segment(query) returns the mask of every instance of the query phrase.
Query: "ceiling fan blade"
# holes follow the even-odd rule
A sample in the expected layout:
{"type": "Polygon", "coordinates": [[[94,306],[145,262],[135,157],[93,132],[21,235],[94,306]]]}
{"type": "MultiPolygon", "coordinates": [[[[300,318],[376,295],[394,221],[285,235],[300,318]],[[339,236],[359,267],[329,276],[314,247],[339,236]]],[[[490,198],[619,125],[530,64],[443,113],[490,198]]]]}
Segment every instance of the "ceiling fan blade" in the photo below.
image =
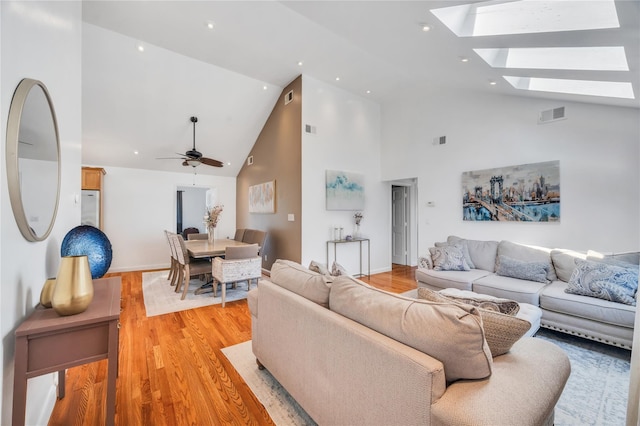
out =
{"type": "Polygon", "coordinates": [[[210,166],[217,167],[223,167],[223,163],[222,162],[217,160],[204,157],[201,157],[200,160],[203,164],[210,166]]]}
{"type": "Polygon", "coordinates": [[[179,160],[183,160],[186,158],[183,156],[181,157],[158,157],[155,159],[162,159],[179,160]]]}

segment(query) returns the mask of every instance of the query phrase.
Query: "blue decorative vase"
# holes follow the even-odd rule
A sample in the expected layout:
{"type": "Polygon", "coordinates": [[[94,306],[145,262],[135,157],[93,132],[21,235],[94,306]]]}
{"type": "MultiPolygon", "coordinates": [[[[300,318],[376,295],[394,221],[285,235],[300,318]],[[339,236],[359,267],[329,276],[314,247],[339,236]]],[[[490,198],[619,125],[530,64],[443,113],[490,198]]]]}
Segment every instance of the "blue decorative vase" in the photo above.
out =
{"type": "Polygon", "coordinates": [[[61,256],[74,256],[87,255],[92,279],[100,278],[105,275],[109,268],[112,260],[112,247],[110,242],[106,235],[99,229],[92,226],[82,225],[74,228],[65,235],[61,247],[61,256]]]}

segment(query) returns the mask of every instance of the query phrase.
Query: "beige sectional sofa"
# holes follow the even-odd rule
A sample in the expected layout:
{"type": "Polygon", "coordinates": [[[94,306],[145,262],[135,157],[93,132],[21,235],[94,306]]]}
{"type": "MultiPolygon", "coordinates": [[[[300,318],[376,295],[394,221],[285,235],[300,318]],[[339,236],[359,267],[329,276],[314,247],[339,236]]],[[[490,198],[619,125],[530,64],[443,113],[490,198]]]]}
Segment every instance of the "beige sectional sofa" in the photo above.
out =
{"type": "Polygon", "coordinates": [[[278,260],[272,267],[270,280],[261,280],[259,286],[249,292],[248,299],[252,322],[252,347],[258,361],[271,373],[318,424],[335,425],[552,425],[555,407],[570,373],[570,365],[566,354],[555,345],[541,339],[526,337],[517,340],[506,354],[493,357],[484,334],[483,324],[475,307],[422,301],[378,290],[348,276],[337,277],[331,283],[325,277],[293,262],[278,260]]]}
{"type": "Polygon", "coordinates": [[[632,347],[634,322],[636,309],[638,253],[627,253],[619,255],[603,255],[590,251],[584,252],[528,246],[508,241],[479,241],[450,236],[445,243],[437,243],[435,248],[430,249],[430,255],[422,257],[415,275],[419,287],[426,287],[436,291],[446,288],[456,288],[513,300],[538,306],[542,309],[541,326],[628,349],[632,347]],[[604,262],[611,271],[621,266],[635,274],[636,291],[631,304],[621,303],[590,296],[566,293],[571,281],[579,283],[583,276],[601,278],[602,271],[595,271],[589,266],[604,262]],[[433,253],[440,255],[444,249],[453,245],[463,250],[463,257],[469,258],[473,267],[468,270],[435,270],[433,253]],[[534,274],[517,273],[531,265],[546,266],[546,277],[534,274]],[[508,259],[512,268],[505,272],[499,259],[508,259]],[[520,279],[508,275],[520,275],[520,279]]]}

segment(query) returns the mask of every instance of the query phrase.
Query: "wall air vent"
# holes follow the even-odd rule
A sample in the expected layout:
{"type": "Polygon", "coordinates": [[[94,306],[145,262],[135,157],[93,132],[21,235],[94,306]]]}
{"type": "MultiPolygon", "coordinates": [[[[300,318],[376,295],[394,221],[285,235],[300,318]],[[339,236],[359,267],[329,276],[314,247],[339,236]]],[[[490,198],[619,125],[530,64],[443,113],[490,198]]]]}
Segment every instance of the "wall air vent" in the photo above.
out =
{"type": "Polygon", "coordinates": [[[565,107],[560,107],[552,109],[543,111],[540,112],[538,120],[538,124],[543,124],[560,120],[566,119],[565,112],[565,107]]]}
{"type": "Polygon", "coordinates": [[[293,90],[290,91],[285,94],[284,100],[286,106],[288,104],[293,101],[293,90]]]}
{"type": "Polygon", "coordinates": [[[311,125],[307,124],[305,124],[305,133],[312,134],[316,134],[316,126],[311,125]]]}
{"type": "Polygon", "coordinates": [[[247,159],[247,165],[252,165],[253,163],[253,156],[249,156],[247,159]]]}
{"type": "Polygon", "coordinates": [[[435,137],[433,140],[433,144],[434,146],[447,144],[446,143],[446,136],[442,136],[438,137],[435,137]]]}

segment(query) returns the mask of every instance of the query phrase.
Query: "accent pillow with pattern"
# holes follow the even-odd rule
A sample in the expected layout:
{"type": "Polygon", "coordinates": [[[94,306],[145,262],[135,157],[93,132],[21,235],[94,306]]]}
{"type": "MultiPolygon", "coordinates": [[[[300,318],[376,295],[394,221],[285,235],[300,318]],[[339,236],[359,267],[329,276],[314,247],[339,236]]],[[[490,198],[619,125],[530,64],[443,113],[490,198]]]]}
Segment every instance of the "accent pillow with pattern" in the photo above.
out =
{"type": "Polygon", "coordinates": [[[576,259],[576,268],[572,274],[565,292],[571,294],[575,294],[593,297],[634,306],[636,306],[636,299],[638,287],[638,269],[631,267],[625,267],[586,260],[576,259]]]}
{"type": "Polygon", "coordinates": [[[444,247],[435,247],[429,248],[433,263],[433,269],[439,271],[469,271],[470,269],[465,259],[461,249],[452,245],[444,247]]]}

